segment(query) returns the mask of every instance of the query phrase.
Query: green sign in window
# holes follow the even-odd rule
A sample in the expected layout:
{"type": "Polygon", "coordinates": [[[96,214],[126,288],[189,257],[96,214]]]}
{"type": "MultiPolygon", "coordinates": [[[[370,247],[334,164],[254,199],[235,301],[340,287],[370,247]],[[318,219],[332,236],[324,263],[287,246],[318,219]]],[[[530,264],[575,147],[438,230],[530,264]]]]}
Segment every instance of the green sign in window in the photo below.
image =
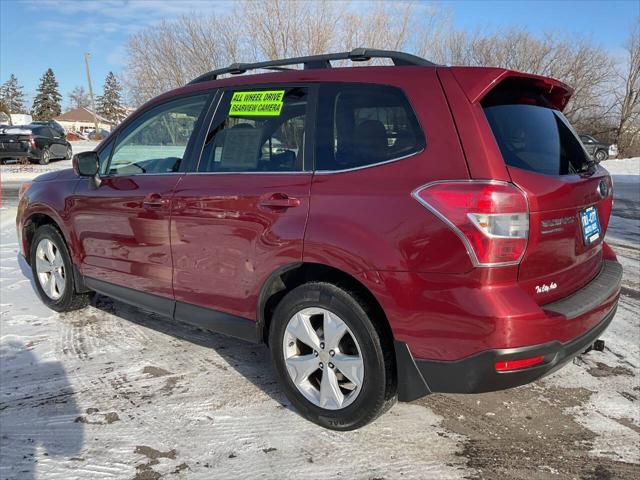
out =
{"type": "Polygon", "coordinates": [[[234,92],[230,105],[229,116],[279,116],[283,105],[284,90],[276,90],[272,91],[248,91],[244,92],[240,91],[234,92]]]}

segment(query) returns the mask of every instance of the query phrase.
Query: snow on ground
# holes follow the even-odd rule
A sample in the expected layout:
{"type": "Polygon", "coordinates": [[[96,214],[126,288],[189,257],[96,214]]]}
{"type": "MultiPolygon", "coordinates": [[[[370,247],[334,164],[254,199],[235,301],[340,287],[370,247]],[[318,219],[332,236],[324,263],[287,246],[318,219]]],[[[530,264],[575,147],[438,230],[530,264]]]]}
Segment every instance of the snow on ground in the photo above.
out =
{"type": "MultiPolygon", "coordinates": [[[[604,161],[615,181],[615,204],[607,237],[625,268],[619,311],[604,336],[606,351],[589,353],[540,382],[508,391],[477,395],[432,395],[411,404],[398,404],[374,423],[355,432],[341,433],[324,430],[298,417],[277,385],[267,349],[195,329],[98,295],[90,307],[70,314],[57,314],[44,307],[34,294],[30,269],[17,258],[18,246],[14,228],[15,206],[8,206],[0,215],[0,479],[149,478],[386,478],[566,478],[640,478],[640,221],[640,159],[604,161]]],[[[64,167],[60,161],[44,168],[64,167]]]]}
{"type": "Polygon", "coordinates": [[[57,314],[44,307],[36,297],[27,264],[17,259],[18,245],[14,230],[15,208],[1,211],[0,293],[0,425],[0,479],[149,478],[177,473],[189,478],[408,478],[456,479],[470,474],[460,453],[462,447],[459,436],[442,432],[441,418],[425,407],[408,404],[397,405],[376,423],[355,432],[341,433],[324,430],[298,416],[277,386],[266,347],[257,346],[191,328],[102,297],[91,307],[69,314],[57,314]]]}
{"type": "Polygon", "coordinates": [[[601,165],[609,171],[611,175],[624,177],[620,180],[627,181],[639,181],[632,177],[640,175],[640,157],[632,157],[634,158],[618,159],[612,159],[601,163],[601,165]]]}

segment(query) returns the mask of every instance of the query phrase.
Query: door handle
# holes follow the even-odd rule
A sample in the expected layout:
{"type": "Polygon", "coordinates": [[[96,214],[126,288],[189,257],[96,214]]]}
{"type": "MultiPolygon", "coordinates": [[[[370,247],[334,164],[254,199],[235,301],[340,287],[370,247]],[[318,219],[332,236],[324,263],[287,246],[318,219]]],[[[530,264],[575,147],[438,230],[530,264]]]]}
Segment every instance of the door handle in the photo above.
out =
{"type": "Polygon", "coordinates": [[[291,197],[283,193],[276,193],[264,198],[260,199],[259,204],[260,206],[273,209],[285,209],[300,206],[300,199],[293,197],[291,197]]]}
{"type": "Polygon", "coordinates": [[[149,209],[155,209],[162,208],[167,202],[162,198],[160,194],[154,193],[146,196],[143,201],[143,207],[149,209]]]}

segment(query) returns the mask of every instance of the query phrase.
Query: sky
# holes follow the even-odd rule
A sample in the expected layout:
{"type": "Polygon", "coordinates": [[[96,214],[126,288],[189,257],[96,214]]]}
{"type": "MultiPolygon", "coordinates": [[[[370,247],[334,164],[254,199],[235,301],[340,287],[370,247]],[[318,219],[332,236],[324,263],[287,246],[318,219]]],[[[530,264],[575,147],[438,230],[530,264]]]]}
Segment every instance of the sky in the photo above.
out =
{"type": "MultiPolygon", "coordinates": [[[[127,37],[166,19],[185,14],[204,15],[227,11],[233,2],[226,0],[213,1],[207,0],[0,0],[0,82],[5,82],[11,73],[15,74],[29,99],[34,95],[41,76],[47,68],[52,68],[60,85],[60,89],[66,103],[67,95],[77,84],[87,88],[83,56],[84,52],[91,52],[90,64],[94,91],[100,94],[107,72],[122,73],[125,68],[127,37]]],[[[569,36],[587,36],[601,46],[620,56],[632,21],[640,15],[640,0],[581,1],[541,0],[502,1],[444,0],[437,3],[451,10],[455,27],[470,30],[493,30],[512,27],[525,28],[533,33],[558,30],[569,36]]]]}

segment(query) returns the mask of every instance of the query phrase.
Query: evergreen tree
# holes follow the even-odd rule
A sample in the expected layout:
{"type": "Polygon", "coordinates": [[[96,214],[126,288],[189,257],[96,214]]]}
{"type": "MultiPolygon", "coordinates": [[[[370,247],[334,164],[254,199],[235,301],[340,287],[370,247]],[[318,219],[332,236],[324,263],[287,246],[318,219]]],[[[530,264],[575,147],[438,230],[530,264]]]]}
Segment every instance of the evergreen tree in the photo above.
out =
{"type": "Polygon", "coordinates": [[[9,112],[13,114],[20,113],[26,113],[24,102],[24,97],[23,88],[18,84],[18,80],[14,74],[11,74],[8,80],[0,86],[0,99],[2,103],[9,112]]]}
{"type": "Polygon", "coordinates": [[[122,105],[122,86],[113,73],[114,72],[109,72],[105,80],[103,95],[97,98],[97,113],[105,118],[115,125],[119,123],[125,116],[125,111],[122,105]]]}
{"type": "Polygon", "coordinates": [[[82,86],[76,86],[68,95],[70,102],[71,108],[79,108],[84,107],[86,108],[90,106],[90,99],[88,93],[87,94],[82,86]]]}
{"type": "Polygon", "coordinates": [[[51,68],[49,68],[41,78],[41,82],[37,90],[37,94],[34,99],[31,114],[35,120],[48,120],[61,114],[61,101],[62,97],[58,90],[58,83],[51,68]]]}

